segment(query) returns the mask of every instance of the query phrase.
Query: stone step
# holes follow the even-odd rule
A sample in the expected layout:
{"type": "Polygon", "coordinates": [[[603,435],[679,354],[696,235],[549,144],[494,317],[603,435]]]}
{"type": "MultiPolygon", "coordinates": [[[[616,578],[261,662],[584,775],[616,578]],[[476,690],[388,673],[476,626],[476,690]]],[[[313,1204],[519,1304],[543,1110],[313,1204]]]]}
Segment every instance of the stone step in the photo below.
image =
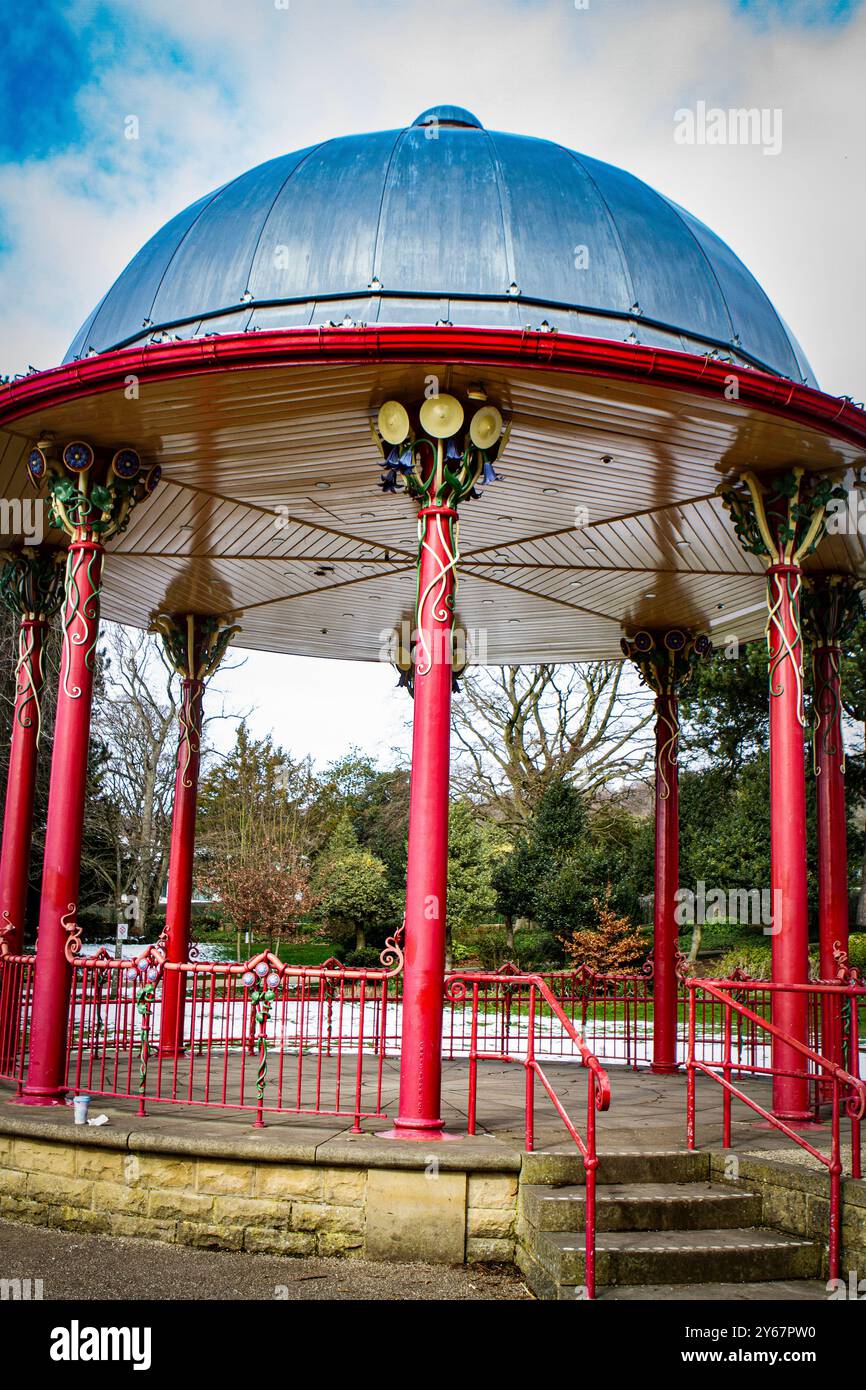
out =
{"type": "MultiPolygon", "coordinates": [[[[710,1156],[708,1152],[680,1150],[645,1152],[636,1150],[621,1150],[598,1153],[597,1182],[607,1184],[658,1183],[684,1183],[709,1180],[710,1175],[710,1156]]],[[[570,1151],[524,1153],[520,1181],[530,1184],[583,1184],[585,1176],[583,1160],[573,1147],[570,1151]]]]}
{"type": "MultiPolygon", "coordinates": [[[[727,1183],[662,1183],[641,1182],[607,1184],[596,1188],[596,1222],[598,1231],[663,1231],[753,1227],[761,1222],[762,1197],[727,1183]]],[[[584,1230],[585,1187],[576,1185],[559,1187],[525,1184],[521,1189],[523,1218],[531,1225],[543,1232],[579,1232],[584,1230]]]]}
{"type": "MultiPolygon", "coordinates": [[[[725,1283],[625,1286],[598,1290],[597,1297],[603,1301],[811,1301],[827,1301],[827,1284],[819,1280],[780,1280],[773,1282],[754,1282],[742,1284],[725,1283]]],[[[560,1295],[561,1299],[574,1299],[581,1296],[576,1289],[564,1285],[560,1295]]]]}
{"type": "MultiPolygon", "coordinates": [[[[684,1231],[635,1232],[631,1231],[598,1232],[596,1242],[596,1277],[598,1286],[627,1285],[767,1282],[788,1279],[814,1279],[820,1274],[822,1250],[820,1244],[771,1230],[745,1228],[684,1231]]],[[[527,1228],[530,1253],[555,1285],[582,1285],[584,1276],[584,1238],[581,1232],[538,1232],[527,1228]]]]}

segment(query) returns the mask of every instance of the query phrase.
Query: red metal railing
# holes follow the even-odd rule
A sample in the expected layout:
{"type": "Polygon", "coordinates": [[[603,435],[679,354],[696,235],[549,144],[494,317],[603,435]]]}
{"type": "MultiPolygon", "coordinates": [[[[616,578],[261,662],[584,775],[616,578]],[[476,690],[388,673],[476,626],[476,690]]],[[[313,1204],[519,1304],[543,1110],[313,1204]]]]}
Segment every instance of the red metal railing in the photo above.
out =
{"type": "MultiPolygon", "coordinates": [[[[534,972],[542,978],[590,1050],[603,1062],[637,1068],[651,1062],[653,1015],[652,969],[650,963],[637,971],[605,974],[583,967],[572,971],[534,972]]],[[[357,1008],[362,987],[365,991],[364,1007],[373,1009],[376,1046],[386,1057],[399,1057],[401,1040],[402,979],[395,974],[384,1001],[363,984],[365,970],[347,970],[334,960],[325,963],[325,976],[311,968],[293,972],[323,994],[325,1047],[332,1047],[357,1008]]],[[[524,1012],[516,1006],[513,979],[522,973],[509,962],[495,972],[476,972],[486,980],[479,999],[477,1027],[489,1046],[501,1052],[520,1045],[525,1026],[524,1012]]],[[[0,1019],[0,1027],[6,1030],[7,1044],[0,1059],[0,1076],[17,1080],[25,1058],[34,957],[8,958],[9,993],[17,993],[23,1008],[0,1019]],[[12,1054],[9,1049],[17,1019],[19,1025],[12,1054]]],[[[86,1020],[79,979],[75,992],[78,1059],[83,1069],[91,1037],[98,1041],[102,1027],[100,995],[106,990],[106,970],[130,971],[131,962],[116,962],[103,951],[96,957],[76,957],[76,969],[96,972],[86,991],[92,1020],[86,1020]]],[[[704,993],[697,1002],[697,1032],[703,1061],[721,1060],[724,1044],[724,1010],[717,1000],[704,993]]],[[[452,1061],[468,1057],[473,1020],[464,1003],[444,998],[443,1057],[452,1061]]],[[[579,1051],[557,1018],[544,1008],[537,1040],[538,1055],[548,1060],[581,1062],[579,1051]]],[[[734,1019],[736,1057],[755,1067],[768,1046],[759,1026],[737,1014],[734,1019]]],[[[191,962],[183,968],[195,1018],[193,1022],[200,1049],[206,1032],[201,989],[210,964],[191,962]]],[[[138,1029],[132,990],[110,1001],[120,1039],[138,1029]]],[[[685,1063],[687,1044],[687,990],[680,981],[678,1056],[685,1063]]],[[[754,1012],[769,1018],[771,992],[762,984],[749,982],[754,1012]]],[[[809,1006],[809,1045],[820,1050],[820,1002],[813,994],[809,1006]]],[[[221,984],[214,990],[215,1025],[222,1027],[221,984]]],[[[297,1031],[291,1010],[283,1021],[287,1043],[297,1031]]],[[[296,1044],[306,1044],[304,1016],[296,1044]]],[[[161,990],[156,1002],[157,1023],[161,1017],[161,990]]],[[[219,1046],[228,1046],[228,1039],[219,1034],[219,1046]]],[[[344,1046],[353,1042],[351,1034],[343,1037],[344,1046]]]]}
{"type": "Polygon", "coordinates": [[[468,1014],[469,1033],[468,1134],[476,1134],[478,1061],[491,1061],[520,1064],[525,1068],[525,1150],[532,1152],[534,1143],[535,1082],[537,1078],[582,1156],[585,1174],[585,1282],[588,1298],[595,1298],[596,1172],[598,1165],[596,1142],[596,1113],[608,1110],[611,1102],[610,1082],[603,1067],[586,1043],[545,979],[539,975],[509,975],[455,972],[446,978],[446,999],[468,1014]],[[546,1041],[553,1021],[572,1044],[575,1059],[586,1069],[588,1078],[585,1135],[580,1134],[538,1059],[540,1049],[546,1041]],[[490,1003],[490,990],[499,999],[503,988],[508,990],[509,1016],[521,1019],[520,1030],[504,1030],[492,1037],[480,1027],[490,1003]]]}
{"type": "MultiPolygon", "coordinates": [[[[115,960],[105,953],[73,960],[67,1052],[67,1084],[79,1093],[138,1099],[140,1115],[151,1102],[252,1110],[261,1126],[267,1113],[321,1114],[352,1117],[356,1132],[363,1118],[385,1119],[382,1104],[384,1050],[381,1033],[395,977],[394,970],[353,970],[331,965],[315,968],[287,966],[266,952],[244,965],[190,962],[179,964],[165,962],[159,950],[150,948],[136,960],[115,960]],[[184,984],[175,993],[173,1029],[164,1016],[164,980],[170,971],[179,974],[184,984]],[[165,1047],[163,1033],[184,1043],[165,1047]]],[[[399,950],[394,948],[393,960],[399,970],[399,950]]]]}
{"type": "Polygon", "coordinates": [[[829,1260],[830,1279],[838,1278],[841,1235],[841,1180],[843,1172],[840,1131],[843,1108],[851,1124],[851,1176],[861,1177],[861,1120],[866,1110],[866,1085],[859,1077],[859,1002],[866,997],[866,989],[856,983],[813,983],[801,985],[750,984],[741,980],[709,980],[693,978],[686,981],[689,997],[687,1075],[687,1147],[696,1148],[696,1074],[700,1072],[718,1082],[723,1088],[723,1148],[731,1148],[731,1112],[733,1099],[737,1099],[828,1168],[830,1183],[829,1260]],[[743,1002],[752,993],[763,995],[786,992],[806,993],[841,1013],[847,999],[847,1070],[799,1041],[743,1002]],[[732,1082],[734,1073],[771,1077],[795,1075],[810,1082],[816,1119],[823,1101],[829,1096],[831,1129],[829,1155],[824,1153],[732,1082]],[[724,1014],[722,1058],[698,1058],[696,1046],[697,995],[708,996],[724,1014]],[[735,1016],[762,1033],[761,1061],[750,1061],[735,1053],[733,1020],[735,1016]],[[802,1070],[782,1072],[772,1064],[773,1040],[783,1042],[803,1058],[802,1070]]]}
{"type": "MultiPolygon", "coordinates": [[[[584,966],[571,971],[533,972],[543,979],[562,1009],[593,1053],[606,1064],[623,1064],[635,1070],[651,1063],[654,1013],[653,972],[651,960],[638,970],[603,974],[584,966]]],[[[513,1004],[512,978],[522,973],[510,962],[483,977],[491,982],[480,992],[480,1031],[491,1039],[499,1038],[500,1050],[506,1050],[513,1033],[518,1041],[526,1022],[513,1004]]],[[[706,995],[699,1002],[695,1029],[705,1061],[721,1056],[724,1045],[724,1011],[717,1001],[706,995]]],[[[450,1059],[467,1055],[470,1041],[470,1021],[462,1004],[446,999],[442,1054],[450,1059]]],[[[551,1015],[538,1041],[539,1053],[550,1060],[581,1061],[572,1039],[551,1015]]],[[[736,1025],[737,1052],[746,1061],[756,1065],[764,1046],[759,1025],[738,1017],[736,1025]]],[[[688,1029],[688,1001],[684,969],[679,974],[678,1058],[685,1063],[688,1029]]],[[[761,982],[749,981],[757,1014],[770,1017],[772,993],[761,982]]],[[[810,1045],[816,1046],[820,1035],[820,1001],[811,999],[808,1016],[810,1045]]],[[[387,1030],[387,1044],[399,1048],[399,1033],[387,1030]]]]}
{"type": "Polygon", "coordinates": [[[20,1087],[23,1081],[28,1048],[35,956],[5,954],[0,957],[0,1079],[13,1081],[20,1087]]]}
{"type": "MultiPolygon", "coordinates": [[[[533,972],[556,1000],[561,1013],[594,1054],[606,1062],[618,1062],[635,1068],[650,1060],[652,1033],[652,970],[604,975],[582,966],[572,971],[533,972]]],[[[519,1043],[526,1019],[516,1005],[514,980],[526,976],[510,961],[494,972],[464,972],[487,982],[479,996],[479,1030],[491,1041],[498,1040],[499,1050],[507,1050],[512,1041],[519,1043]]],[[[537,1044],[539,1054],[550,1060],[582,1061],[572,1035],[552,1011],[544,1009],[537,1044]]],[[[443,1055],[449,1058],[466,1056],[470,1045],[471,1020],[461,1002],[447,999],[443,1038],[443,1055]]]]}

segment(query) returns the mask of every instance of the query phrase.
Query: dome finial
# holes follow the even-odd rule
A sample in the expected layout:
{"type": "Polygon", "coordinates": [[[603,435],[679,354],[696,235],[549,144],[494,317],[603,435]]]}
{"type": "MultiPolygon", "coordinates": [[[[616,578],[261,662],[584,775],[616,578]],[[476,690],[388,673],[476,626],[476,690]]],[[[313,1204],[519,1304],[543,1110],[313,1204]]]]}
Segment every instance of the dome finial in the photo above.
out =
{"type": "Polygon", "coordinates": [[[462,107],[451,105],[439,105],[425,109],[414,121],[412,125],[416,127],[433,125],[483,129],[482,124],[474,114],[462,107]]]}

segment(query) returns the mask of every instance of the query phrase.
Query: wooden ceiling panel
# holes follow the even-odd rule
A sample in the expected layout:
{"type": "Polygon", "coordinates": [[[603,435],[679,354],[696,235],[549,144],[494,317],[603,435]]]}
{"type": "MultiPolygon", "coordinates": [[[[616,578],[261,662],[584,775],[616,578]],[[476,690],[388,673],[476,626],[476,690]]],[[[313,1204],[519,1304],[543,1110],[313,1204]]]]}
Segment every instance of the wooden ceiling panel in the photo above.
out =
{"type": "MultiPolygon", "coordinates": [[[[461,507],[459,621],[478,635],[478,655],[489,662],[617,656],[622,626],[679,624],[756,635],[763,627],[763,572],[760,560],[743,552],[714,489],[738,469],[807,466],[840,469],[866,466],[862,447],[724,396],[657,384],[530,368],[364,361],[317,362],[185,375],[141,384],[136,400],[120,389],[104,389],[12,419],[0,433],[0,483],[7,498],[24,491],[26,451],[44,431],[107,446],[133,445],[164,470],[156,495],[137,508],[106,564],[104,611],[111,618],[144,625],[155,606],[242,612],[241,646],[305,654],[380,660],[381,634],[411,614],[417,541],[415,508],[408,496],[384,495],[378,485],[381,463],[370,435],[370,417],[388,396],[419,399],[429,375],[459,394],[478,381],[512,418],[512,434],[498,468],[504,478],[461,507]]],[[[828,536],[808,568],[866,571],[862,536],[828,536]]]]}

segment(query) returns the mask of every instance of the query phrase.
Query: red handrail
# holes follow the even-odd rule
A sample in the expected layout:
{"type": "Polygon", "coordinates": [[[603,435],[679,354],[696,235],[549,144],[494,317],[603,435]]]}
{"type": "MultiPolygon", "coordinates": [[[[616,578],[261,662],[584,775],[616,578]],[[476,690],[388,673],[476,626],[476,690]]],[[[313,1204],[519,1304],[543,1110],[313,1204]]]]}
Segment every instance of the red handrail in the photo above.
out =
{"type": "Polygon", "coordinates": [[[595,1297],[596,1176],[598,1161],[596,1146],[596,1112],[608,1111],[611,1101],[611,1089],[607,1073],[575,1027],[544,979],[539,974],[452,972],[446,977],[445,996],[453,1002],[464,1003],[471,988],[471,1014],[469,1074],[468,1134],[476,1133],[478,1059],[520,1063],[526,1072],[525,1148],[531,1153],[534,1146],[534,1081],[538,1078],[583,1159],[585,1174],[585,1284],[589,1300],[595,1297]],[[586,1138],[581,1136],[550,1081],[535,1056],[535,1028],[539,997],[549,1008],[579,1052],[582,1064],[588,1073],[586,1138]],[[504,1037],[501,1052],[480,1051],[478,1045],[479,988],[488,984],[527,990],[528,1023],[525,1056],[515,1056],[506,1051],[504,1037]]]}
{"type": "Polygon", "coordinates": [[[859,1076],[858,1000],[866,996],[866,989],[854,984],[807,983],[800,985],[691,978],[685,980],[689,993],[687,1079],[687,1148],[695,1149],[696,1109],[696,1072],[707,1075],[723,1086],[723,1148],[731,1148],[731,1101],[735,1097],[828,1168],[830,1181],[829,1270],[831,1280],[839,1276],[841,1232],[841,1180],[843,1168],[841,1159],[840,1122],[842,1102],[852,1127],[852,1177],[861,1177],[860,1122],[866,1112],[866,1086],[859,1076]],[[816,1076],[823,1074],[832,1088],[831,1147],[829,1158],[779,1118],[733,1084],[731,1078],[732,1070],[772,1075],[791,1075],[772,1066],[765,1067],[738,1061],[735,1068],[732,1056],[732,1016],[734,1012],[783,1042],[818,1069],[816,1076]],[[849,1063],[854,1069],[850,1073],[732,996],[750,991],[787,992],[851,998],[849,1063]],[[698,990],[725,1006],[723,1061],[714,1065],[703,1062],[695,1056],[696,1026],[696,1002],[698,990]]]}

